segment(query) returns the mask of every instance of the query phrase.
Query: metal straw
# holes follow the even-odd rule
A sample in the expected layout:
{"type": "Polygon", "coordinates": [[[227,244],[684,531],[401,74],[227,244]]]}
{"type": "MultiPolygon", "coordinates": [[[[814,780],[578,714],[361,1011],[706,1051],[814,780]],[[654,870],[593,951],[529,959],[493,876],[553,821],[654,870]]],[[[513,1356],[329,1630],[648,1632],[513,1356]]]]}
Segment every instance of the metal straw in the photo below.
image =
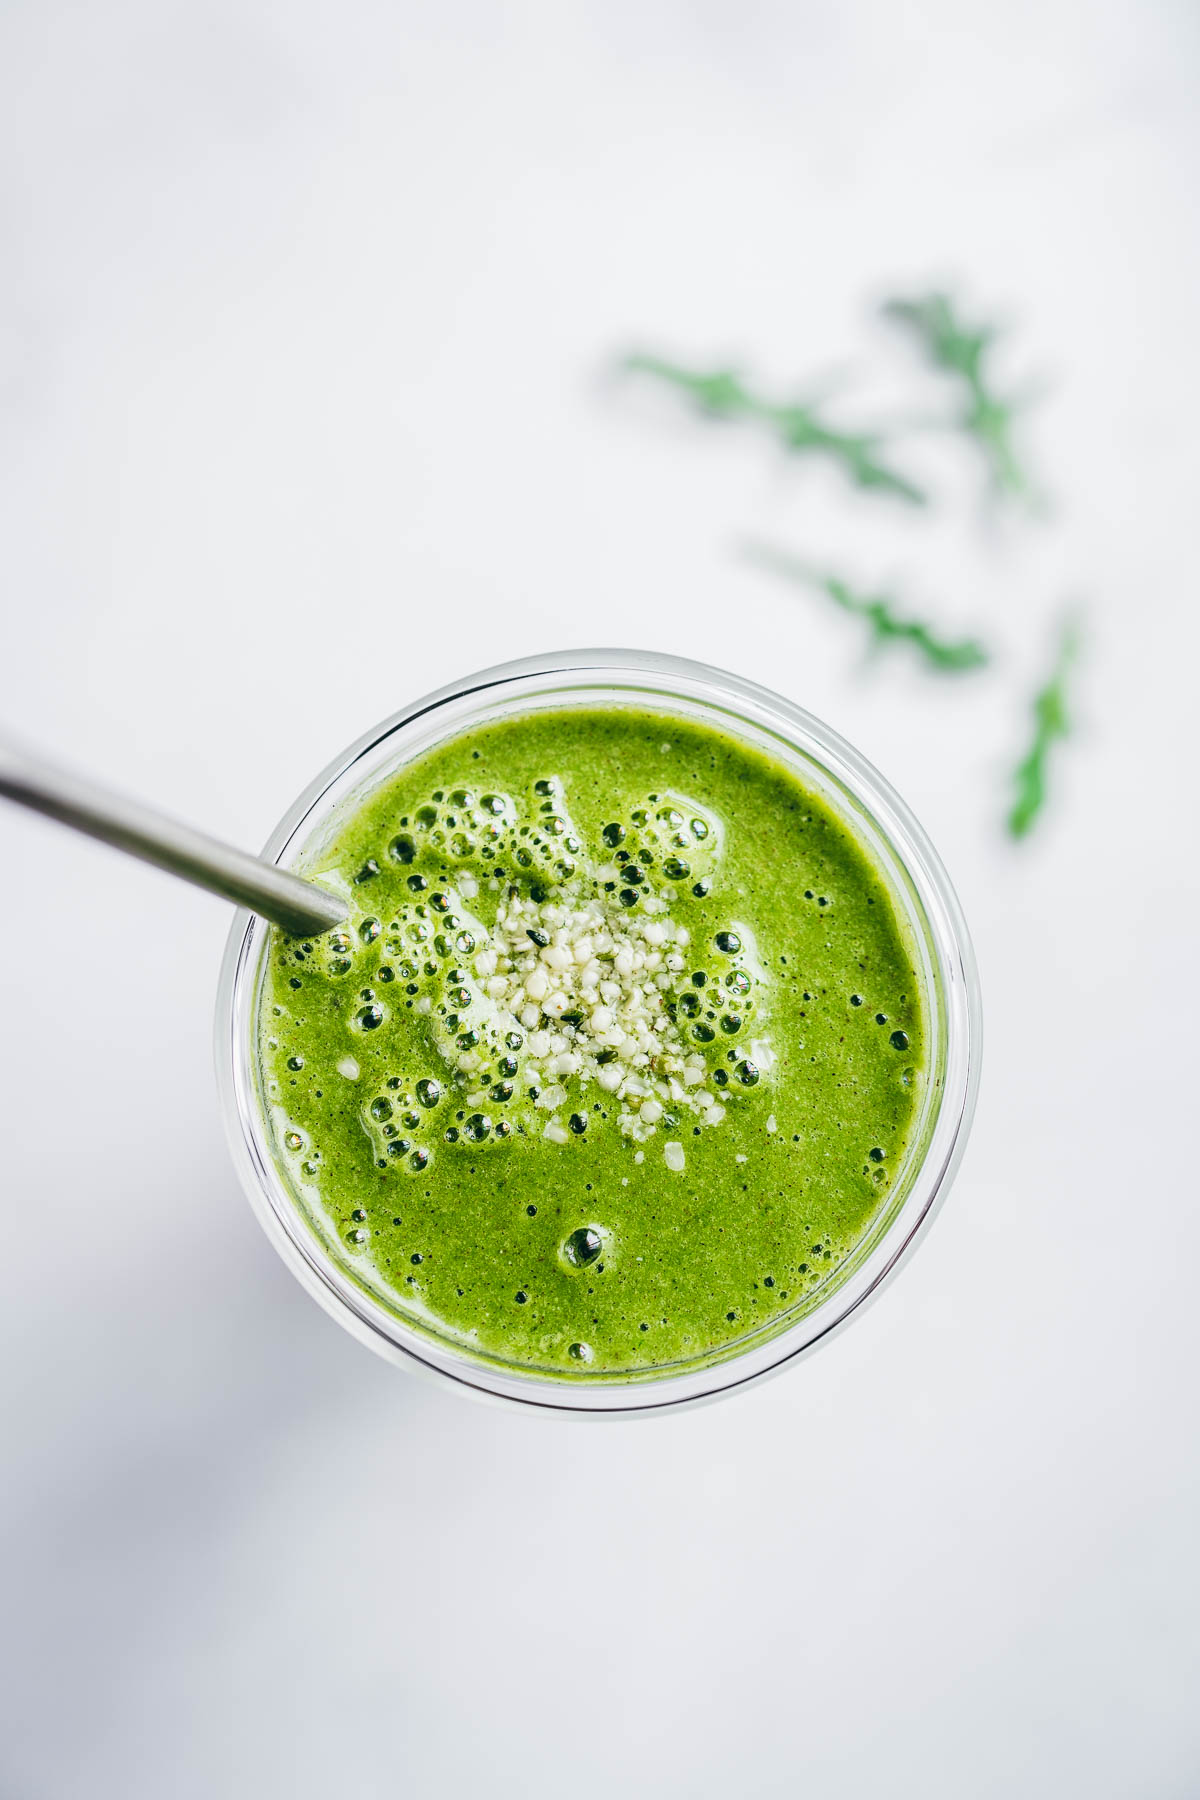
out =
{"type": "Polygon", "coordinates": [[[172,819],[136,801],[109,792],[86,779],[50,765],[24,749],[0,739],[0,795],[243,906],[296,935],[316,935],[342,922],[348,910],[344,902],[320,887],[172,819]]]}

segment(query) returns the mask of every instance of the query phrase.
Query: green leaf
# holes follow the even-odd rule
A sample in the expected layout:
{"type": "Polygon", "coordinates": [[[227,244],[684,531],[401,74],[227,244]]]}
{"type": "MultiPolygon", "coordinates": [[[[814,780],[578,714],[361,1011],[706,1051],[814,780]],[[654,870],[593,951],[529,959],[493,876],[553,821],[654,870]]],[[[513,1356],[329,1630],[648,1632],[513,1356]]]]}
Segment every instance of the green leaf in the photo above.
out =
{"type": "Polygon", "coordinates": [[[816,403],[772,401],[755,393],[733,370],[694,371],[651,354],[635,353],[624,359],[625,369],[653,376],[691,397],[703,414],[723,420],[739,419],[765,425],[790,453],[822,455],[838,463],[858,487],[889,492],[911,504],[924,505],[928,496],[919,487],[885,461],[879,453],[885,441],[883,434],[839,431],[824,420],[816,403]]]}
{"type": "Polygon", "coordinates": [[[985,456],[995,491],[1010,496],[1031,496],[1031,485],[1016,456],[1012,441],[1014,420],[1019,409],[1014,400],[1003,400],[991,390],[985,366],[988,352],[999,333],[991,326],[970,327],[957,316],[949,296],[936,292],[918,298],[889,300],[883,307],[883,314],[914,331],[933,365],[956,379],[962,392],[962,407],[956,423],[977,443],[985,456]]]}
{"type": "Polygon", "coordinates": [[[907,643],[932,667],[943,673],[959,673],[982,667],[990,660],[988,650],[975,639],[946,640],[920,620],[905,617],[893,599],[858,592],[842,579],[820,571],[801,560],[764,543],[749,540],[742,547],[742,554],[750,561],[789,580],[802,583],[826,594],[842,610],[865,621],[873,646],[895,643],[907,643]]]}
{"type": "Polygon", "coordinates": [[[1069,736],[1071,725],[1066,698],[1067,679],[1079,652],[1081,634],[1077,622],[1069,619],[1063,627],[1053,663],[1044,685],[1035,692],[1032,703],[1034,730],[1029,749],[1014,770],[1015,795],[1007,820],[1009,833],[1017,840],[1027,835],[1045,806],[1047,795],[1049,762],[1054,743],[1069,736]]]}

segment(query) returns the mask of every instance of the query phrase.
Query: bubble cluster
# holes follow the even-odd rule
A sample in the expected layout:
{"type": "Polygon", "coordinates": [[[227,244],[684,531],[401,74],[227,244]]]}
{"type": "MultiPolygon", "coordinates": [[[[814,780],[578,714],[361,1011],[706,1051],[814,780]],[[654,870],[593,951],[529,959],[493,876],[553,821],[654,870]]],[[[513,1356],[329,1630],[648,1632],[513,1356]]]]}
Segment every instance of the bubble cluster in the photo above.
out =
{"type": "MultiPolygon", "coordinates": [[[[327,938],[331,973],[346,973],[358,962],[368,980],[346,1020],[353,1031],[381,1035],[394,1008],[424,1016],[443,1068],[409,1071],[414,1106],[431,1111],[450,1093],[464,1109],[438,1136],[452,1146],[493,1146],[522,1131],[564,1144],[610,1123],[638,1142],[690,1112],[697,1128],[721,1124],[733,1091],[719,1062],[721,1042],[740,1036],[764,1003],[764,978],[743,927],[724,924],[700,945],[670,914],[681,883],[718,889],[724,826],[692,801],[659,793],[604,823],[590,849],[573,823],[560,779],[548,774],[535,780],[525,798],[492,791],[476,796],[467,786],[431,794],[394,823],[380,856],[397,874],[374,888],[375,909],[327,938]],[[395,963],[362,962],[375,946],[395,963]]],[[[376,1161],[385,1168],[396,1152],[380,1141],[376,1161]]],[[[386,1125],[388,1114],[371,1109],[368,1130],[386,1125]]]]}

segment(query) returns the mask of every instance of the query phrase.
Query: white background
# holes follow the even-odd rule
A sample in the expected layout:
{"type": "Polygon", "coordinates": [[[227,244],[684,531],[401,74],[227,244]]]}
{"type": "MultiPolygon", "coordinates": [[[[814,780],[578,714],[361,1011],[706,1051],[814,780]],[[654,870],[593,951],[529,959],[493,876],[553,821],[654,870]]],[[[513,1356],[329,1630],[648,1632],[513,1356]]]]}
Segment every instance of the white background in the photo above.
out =
{"type": "Polygon", "coordinates": [[[460,4],[9,0],[0,21],[0,721],[98,774],[254,847],[311,774],[377,718],[464,670],[535,649],[600,641],[687,651],[778,686],[856,741],[905,793],[946,857],[978,941],[989,1030],[980,1116],[956,1191],[912,1267],[846,1335],[784,1378],[700,1413],[614,1426],[512,1416],[424,1386],[371,1358],[301,1293],[261,1237],[227,1162],[210,1069],[210,1011],[227,918],[220,904],[10,810],[0,815],[4,1593],[0,1790],[18,1800],[510,1794],[516,1796],[1194,1796],[1199,1790],[1197,1143],[1196,556],[1200,19],[1186,0],[900,5],[873,0],[460,4]],[[846,417],[938,409],[944,393],[871,312],[880,294],[945,276],[982,315],[1011,320],[999,372],[1043,387],[1028,444],[1055,502],[1048,519],[987,521],[969,452],[929,435],[894,453],[940,490],[922,517],[608,375],[629,344],[741,363],[778,387],[840,370],[846,417]],[[737,562],[748,530],[902,591],[932,618],[997,643],[994,673],[939,681],[903,653],[865,662],[855,624],[737,562]],[[1044,829],[1019,851],[999,831],[1028,698],[1064,603],[1085,605],[1090,643],[1044,829]]]}

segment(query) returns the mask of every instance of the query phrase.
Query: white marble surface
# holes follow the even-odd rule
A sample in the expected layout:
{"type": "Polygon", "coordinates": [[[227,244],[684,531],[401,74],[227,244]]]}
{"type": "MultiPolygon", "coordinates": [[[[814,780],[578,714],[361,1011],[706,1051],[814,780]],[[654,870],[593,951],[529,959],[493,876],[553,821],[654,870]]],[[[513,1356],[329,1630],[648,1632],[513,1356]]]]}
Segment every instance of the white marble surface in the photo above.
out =
{"type": "Polygon", "coordinates": [[[495,1413],[399,1376],[346,1338],[295,1286],[260,1235],[226,1161],[210,1072],[209,1010],[227,920],[219,905],[11,811],[0,816],[4,1611],[0,1790],[18,1800],[428,1794],[551,1796],[1188,1796],[1200,1791],[1196,1171],[1196,479],[1200,23],[1183,0],[903,5],[874,0],[468,4],[11,0],[0,15],[0,720],[109,777],[254,845],[317,766],[374,719],[464,668],[549,645],[601,640],[690,650],[781,687],[860,743],[915,805],[956,877],[980,950],[990,1037],[979,1123],[956,1192],[914,1265],[852,1331],[791,1375],[719,1407],[647,1425],[594,1426],[495,1413]],[[905,352],[867,317],[873,294],[942,273],[1015,322],[1010,372],[1050,378],[1032,442],[1058,502],[1052,522],[985,527],[964,456],[916,446],[945,503],[920,520],[604,382],[605,357],[637,337],[699,357],[737,353],[780,380],[843,365],[853,407],[912,391],[905,352]],[[895,661],[864,667],[846,622],[738,567],[731,546],[754,528],[871,578],[896,573],[946,621],[995,636],[1005,653],[996,677],[941,685],[895,661]],[[1046,831],[1016,855],[996,831],[1027,685],[1066,596],[1088,605],[1092,645],[1046,831]]]}

